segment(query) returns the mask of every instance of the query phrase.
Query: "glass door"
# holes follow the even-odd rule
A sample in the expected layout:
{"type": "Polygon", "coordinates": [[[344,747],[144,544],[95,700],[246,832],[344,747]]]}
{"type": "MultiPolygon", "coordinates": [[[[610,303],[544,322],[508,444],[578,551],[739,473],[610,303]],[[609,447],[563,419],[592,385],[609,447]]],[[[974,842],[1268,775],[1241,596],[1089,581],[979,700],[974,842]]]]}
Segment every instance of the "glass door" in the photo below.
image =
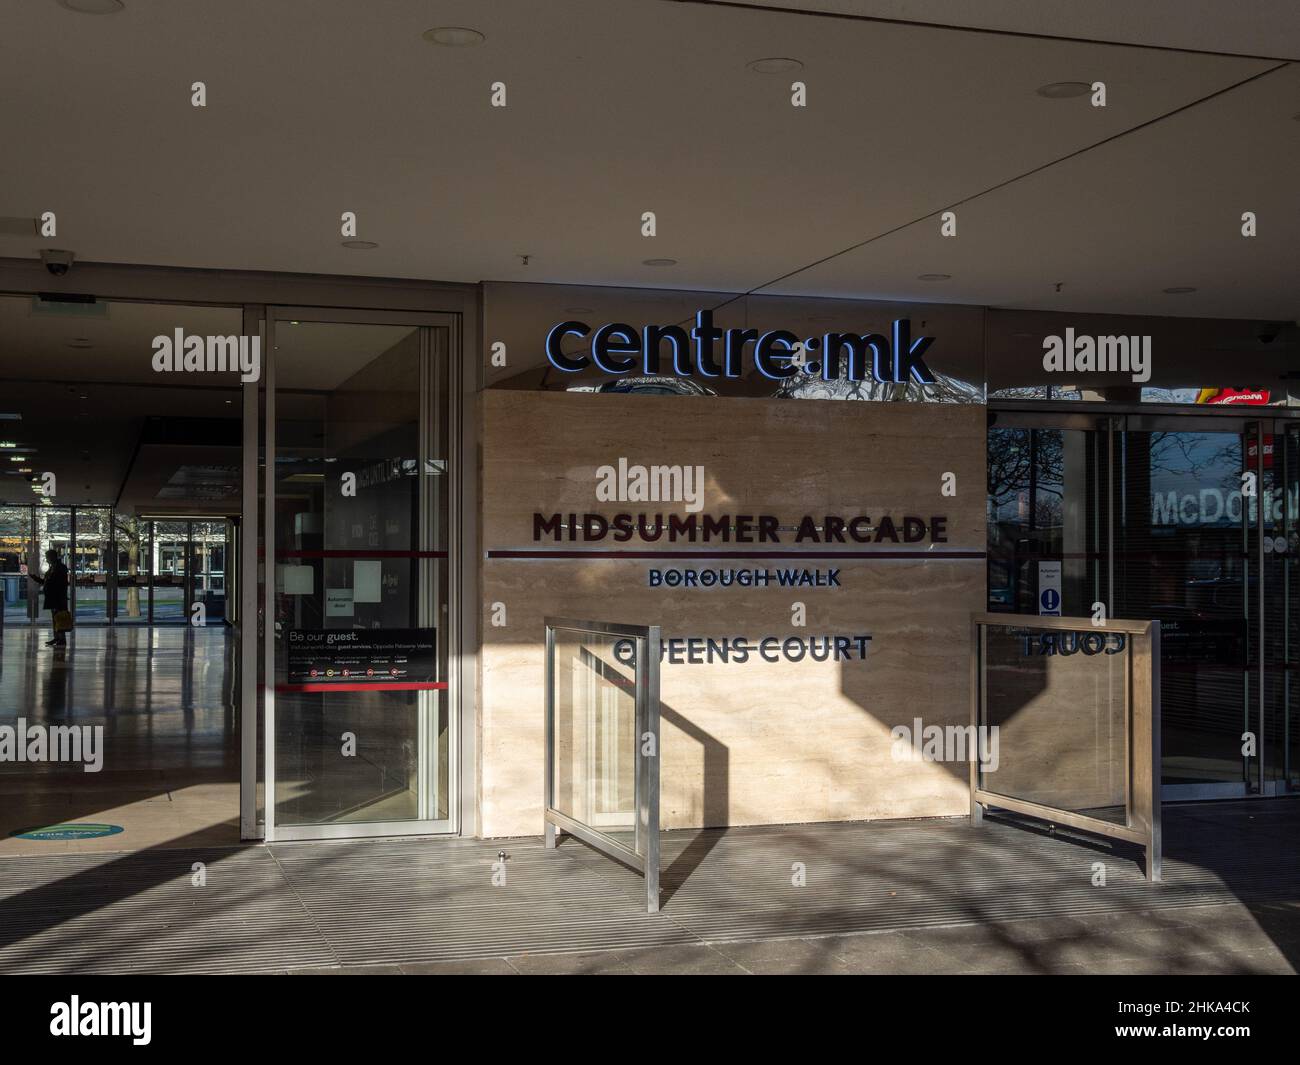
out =
{"type": "Polygon", "coordinates": [[[1111,603],[1113,579],[1111,553],[1113,484],[1109,461],[1114,437],[1111,419],[1083,416],[1046,419],[1033,417],[999,418],[988,434],[988,611],[1083,617],[1092,616],[1095,603],[1111,603]]]}
{"type": "Polygon", "coordinates": [[[222,520],[196,520],[191,522],[191,568],[188,574],[190,611],[193,617],[193,604],[202,604],[205,624],[221,623],[226,617],[227,590],[226,586],[228,549],[229,521],[222,520]]]}
{"type": "Polygon", "coordinates": [[[146,624],[150,616],[150,562],[152,555],[151,522],[136,516],[115,512],[113,516],[116,560],[114,621],[118,624],[146,624]]]}
{"type": "Polygon", "coordinates": [[[39,589],[27,576],[37,565],[37,557],[34,545],[34,508],[31,504],[19,505],[0,505],[0,607],[3,611],[3,625],[29,624],[36,615],[39,589]]]}
{"type": "Polygon", "coordinates": [[[1099,419],[1083,414],[998,411],[988,434],[989,611],[1089,617],[1096,602],[1105,603],[1108,616],[1161,621],[1162,789],[1167,800],[1282,794],[1300,785],[1297,749],[1300,715],[1300,453],[1300,426],[1288,419],[1129,414],[1099,419]]]}
{"type": "Polygon", "coordinates": [[[187,623],[189,619],[188,610],[187,577],[190,561],[189,522],[181,520],[159,520],[151,522],[150,538],[151,552],[150,581],[150,622],[155,623],[187,623]]]}
{"type": "MultiPolygon", "coordinates": [[[[47,568],[46,552],[51,549],[55,550],[71,573],[72,563],[72,513],[70,508],[50,505],[47,500],[34,507],[36,557],[33,561],[39,573],[43,574],[47,568]]],[[[39,586],[35,589],[39,596],[39,586]]]]}
{"type": "Polygon", "coordinates": [[[1248,795],[1258,774],[1257,752],[1245,736],[1259,731],[1259,601],[1261,572],[1254,549],[1258,538],[1262,484],[1250,468],[1248,425],[1235,421],[1134,418],[1123,439],[1121,516],[1117,558],[1118,609],[1123,617],[1161,621],[1161,695],[1163,787],[1164,798],[1209,798],[1248,795]]]}
{"type": "Polygon", "coordinates": [[[113,532],[112,511],[109,507],[73,506],[73,524],[72,555],[69,566],[73,580],[71,603],[77,625],[107,623],[111,615],[110,597],[114,576],[111,557],[113,532]]]}
{"type": "Polygon", "coordinates": [[[267,840],[454,831],[455,719],[448,667],[453,648],[448,574],[452,506],[449,360],[451,317],[375,313],[337,316],[307,309],[270,308],[265,316],[267,337],[265,539],[271,547],[264,592],[266,836],[267,840]]]}

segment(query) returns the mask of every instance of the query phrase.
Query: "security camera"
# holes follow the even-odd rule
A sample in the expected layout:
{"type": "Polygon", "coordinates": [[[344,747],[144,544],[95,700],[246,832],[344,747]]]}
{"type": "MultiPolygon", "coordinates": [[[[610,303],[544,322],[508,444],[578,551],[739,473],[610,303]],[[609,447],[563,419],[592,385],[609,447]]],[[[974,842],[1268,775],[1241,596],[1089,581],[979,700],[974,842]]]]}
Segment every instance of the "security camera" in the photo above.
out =
{"type": "Polygon", "coordinates": [[[1277,339],[1279,335],[1287,330],[1291,323],[1283,322],[1262,323],[1256,334],[1257,340],[1264,344],[1270,344],[1277,339]]]}
{"type": "Polygon", "coordinates": [[[76,255],[70,251],[55,249],[42,249],[40,253],[41,259],[48,272],[55,277],[62,277],[68,273],[76,255]]]}

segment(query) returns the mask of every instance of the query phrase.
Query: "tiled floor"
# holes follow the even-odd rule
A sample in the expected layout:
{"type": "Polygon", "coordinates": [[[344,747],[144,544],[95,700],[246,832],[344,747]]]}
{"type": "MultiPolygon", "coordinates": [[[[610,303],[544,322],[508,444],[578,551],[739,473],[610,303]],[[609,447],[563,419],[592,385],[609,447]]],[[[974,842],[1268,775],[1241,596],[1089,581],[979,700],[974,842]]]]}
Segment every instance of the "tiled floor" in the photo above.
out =
{"type": "Polygon", "coordinates": [[[0,644],[0,724],[13,725],[20,716],[30,724],[103,726],[104,767],[96,774],[65,765],[0,763],[0,856],[113,852],[173,845],[237,844],[238,840],[238,754],[231,680],[236,641],[225,626],[80,627],[75,631],[65,652],[45,646],[46,628],[8,627],[0,644]],[[94,839],[49,841],[24,840],[10,835],[13,830],[67,822],[96,822],[122,826],[123,833],[94,839]]]}

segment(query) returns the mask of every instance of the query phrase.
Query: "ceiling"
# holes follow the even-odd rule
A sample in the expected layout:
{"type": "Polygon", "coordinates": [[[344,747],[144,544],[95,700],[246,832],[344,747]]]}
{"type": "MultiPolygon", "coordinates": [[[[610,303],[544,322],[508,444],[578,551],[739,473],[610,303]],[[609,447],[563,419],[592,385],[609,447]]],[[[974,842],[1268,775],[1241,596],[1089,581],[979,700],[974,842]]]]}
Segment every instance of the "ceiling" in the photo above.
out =
{"type": "MultiPolygon", "coordinates": [[[[153,338],[182,329],[186,335],[229,335],[241,332],[242,312],[232,308],[101,300],[92,305],[43,301],[37,297],[0,296],[0,415],[20,415],[18,419],[0,417],[0,441],[14,442],[30,461],[12,462],[6,448],[0,447],[0,503],[27,503],[36,498],[30,487],[32,475],[54,472],[57,504],[112,504],[129,513],[222,513],[238,511],[242,393],[237,374],[158,372],[153,369],[153,338]]],[[[411,327],[304,322],[281,323],[277,330],[277,421],[283,437],[319,431],[324,415],[323,398],[412,332],[411,327]]]]}
{"type": "MultiPolygon", "coordinates": [[[[22,414],[21,421],[0,421],[0,437],[18,443],[31,460],[16,464],[0,458],[0,503],[29,503],[38,500],[21,469],[31,469],[36,476],[49,472],[55,475],[53,504],[119,504],[122,510],[185,510],[187,503],[202,504],[210,501],[200,498],[158,497],[158,491],[180,467],[203,460],[202,449],[182,445],[144,446],[145,425],[150,418],[239,420],[238,391],[209,387],[142,387],[138,384],[13,381],[0,379],[0,412],[22,414]],[[153,468],[155,476],[141,480],[136,463],[153,468]],[[132,474],[131,492],[124,491],[132,474]]],[[[236,447],[231,461],[238,467],[240,450],[236,447]]]]}
{"type": "MultiPolygon", "coordinates": [[[[1123,4],[1110,0],[1070,8],[995,0],[959,14],[967,29],[673,0],[389,1],[364,6],[342,0],[269,4],[253,0],[129,0],[119,15],[77,15],[51,0],[6,0],[0,48],[0,94],[23,105],[0,110],[0,216],[25,219],[56,210],[58,238],[0,233],[0,256],[34,257],[41,246],[72,248],[83,261],[432,279],[552,282],[996,306],[1036,310],[1293,320],[1299,316],[1300,212],[1293,207],[1300,160],[1300,76],[1300,7],[1272,2],[1123,4]],[[1035,94],[1046,83],[1105,81],[1108,106],[1035,94]],[[480,47],[440,48],[421,39],[423,30],[468,25],[487,35],[480,47]],[[746,64],[771,55],[801,59],[799,74],[757,75],[746,64]],[[343,249],[338,218],[354,210],[371,251],[343,249]],[[957,211],[957,237],[939,235],[939,211],[957,211]],[[793,78],[807,83],[808,107],[789,105],[793,78]],[[1240,236],[1240,214],[1257,213],[1258,237],[1240,236]],[[206,82],[208,107],[190,106],[190,84],[206,82]],[[507,107],[488,105],[493,82],[506,83],[507,107]],[[656,212],[657,236],[641,237],[642,212],[656,212]],[[643,266],[649,258],[677,259],[673,267],[643,266]]],[[[954,4],[919,0],[783,0],[782,7],[944,22],[954,4]]],[[[52,288],[76,289],[76,269],[52,288]]]]}
{"type": "MultiPolygon", "coordinates": [[[[955,4],[950,0],[740,0],[739,6],[796,10],[825,16],[888,19],[999,32],[1044,35],[1105,42],[1281,58],[1300,59],[1300,25],[1293,0],[1240,0],[1229,6],[1218,0],[1095,0],[1073,3],[1045,3],[1040,0],[982,0],[978,3],[955,4]]],[[[714,0],[682,0],[709,3],[714,0]]]]}

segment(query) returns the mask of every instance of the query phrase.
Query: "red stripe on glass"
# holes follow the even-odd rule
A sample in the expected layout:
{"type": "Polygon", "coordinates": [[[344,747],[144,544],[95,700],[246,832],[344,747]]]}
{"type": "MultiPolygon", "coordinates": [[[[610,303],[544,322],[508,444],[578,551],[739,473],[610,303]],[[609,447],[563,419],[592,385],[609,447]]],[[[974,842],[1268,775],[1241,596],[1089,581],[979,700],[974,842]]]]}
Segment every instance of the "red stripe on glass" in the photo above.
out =
{"type": "Polygon", "coordinates": [[[446,682],[390,682],[342,683],[323,682],[319,683],[275,685],[275,692],[281,693],[336,691],[350,692],[371,691],[398,691],[443,690],[449,688],[446,682]]]}

